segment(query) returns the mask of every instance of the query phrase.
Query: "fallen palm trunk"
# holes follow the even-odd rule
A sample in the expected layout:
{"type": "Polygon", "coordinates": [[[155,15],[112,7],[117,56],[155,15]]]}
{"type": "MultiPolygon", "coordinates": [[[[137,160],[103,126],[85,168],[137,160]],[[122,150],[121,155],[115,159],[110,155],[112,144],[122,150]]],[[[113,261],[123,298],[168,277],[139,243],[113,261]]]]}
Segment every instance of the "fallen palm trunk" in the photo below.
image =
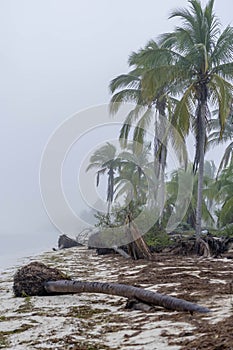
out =
{"type": "Polygon", "coordinates": [[[60,281],[49,281],[44,283],[45,290],[49,293],[101,293],[120,296],[125,297],[131,299],[136,299],[149,304],[165,307],[167,309],[182,311],[206,313],[211,311],[209,309],[193,303],[184,300],[169,296],[132,286],[121,284],[112,283],[90,282],[76,281],[62,280],[60,281]]]}
{"type": "Polygon", "coordinates": [[[101,293],[120,296],[130,299],[135,299],[147,304],[161,306],[167,309],[182,311],[197,312],[205,313],[210,311],[209,309],[187,301],[136,287],[122,284],[111,283],[91,282],[75,281],[69,280],[69,277],[65,275],[57,269],[49,267],[42,263],[37,262],[33,262],[25,266],[24,266],[17,271],[14,277],[14,283],[13,288],[15,296],[40,295],[58,294],[77,293],[101,293]]]}

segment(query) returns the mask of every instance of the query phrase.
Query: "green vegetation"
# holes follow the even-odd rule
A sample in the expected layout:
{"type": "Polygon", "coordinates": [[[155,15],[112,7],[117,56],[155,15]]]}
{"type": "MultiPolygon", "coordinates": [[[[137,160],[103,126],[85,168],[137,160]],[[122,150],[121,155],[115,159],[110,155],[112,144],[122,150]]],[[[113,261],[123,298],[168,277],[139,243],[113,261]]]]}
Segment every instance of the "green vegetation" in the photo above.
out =
{"type": "MultiPolygon", "coordinates": [[[[233,111],[232,99],[233,87],[233,27],[229,26],[222,30],[218,19],[214,12],[214,0],[210,0],[203,8],[199,0],[189,0],[187,9],[177,9],[171,13],[170,18],[179,18],[180,24],[171,32],[160,35],[157,40],[151,40],[140,50],[131,54],[129,58],[129,72],[120,75],[111,81],[110,88],[112,95],[110,106],[111,113],[116,114],[124,103],[131,102],[133,106],[119,132],[119,149],[109,143],[97,150],[91,158],[89,168],[97,168],[97,187],[100,175],[107,174],[108,180],[107,190],[108,214],[104,215],[99,212],[96,216],[99,228],[117,227],[123,224],[128,213],[135,219],[149,203],[150,208],[158,206],[158,200],[164,204],[162,212],[145,237],[149,244],[159,246],[169,244],[170,240],[168,233],[169,219],[173,213],[178,211],[177,199],[179,182],[184,180],[188,173],[193,177],[193,189],[191,199],[181,223],[175,232],[194,231],[199,236],[203,228],[214,229],[232,236],[233,210],[233,183],[232,179],[233,167],[233,129],[232,125],[233,111]],[[221,143],[227,145],[217,172],[214,162],[205,162],[205,154],[207,149],[221,143]],[[169,144],[171,144],[175,153],[179,160],[181,168],[174,170],[172,174],[166,174],[169,144]],[[193,163],[188,165],[185,144],[189,133],[192,133],[196,141],[193,163]],[[152,135],[147,134],[148,129],[152,135]]],[[[149,219],[141,217],[141,226],[149,219]]]]}

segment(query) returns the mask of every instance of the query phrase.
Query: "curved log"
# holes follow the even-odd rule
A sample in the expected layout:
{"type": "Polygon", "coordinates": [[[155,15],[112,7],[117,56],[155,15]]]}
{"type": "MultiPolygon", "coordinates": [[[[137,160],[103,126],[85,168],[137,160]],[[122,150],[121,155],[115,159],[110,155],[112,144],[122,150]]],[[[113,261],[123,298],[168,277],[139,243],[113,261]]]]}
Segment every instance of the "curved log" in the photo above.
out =
{"type": "Polygon", "coordinates": [[[24,266],[17,271],[14,277],[13,289],[15,296],[37,295],[44,296],[42,295],[77,293],[101,293],[120,296],[130,299],[134,299],[147,304],[161,306],[171,310],[173,310],[206,313],[210,311],[208,308],[180,299],[132,286],[122,284],[112,283],[91,282],[75,281],[69,280],[69,276],[65,275],[57,269],[48,267],[45,264],[37,262],[33,262],[25,266],[24,266]]]}
{"type": "Polygon", "coordinates": [[[127,285],[114,283],[89,282],[61,280],[62,281],[49,281],[44,283],[45,290],[49,293],[101,293],[120,296],[132,299],[136,299],[148,304],[160,306],[164,307],[167,309],[173,310],[195,312],[204,313],[211,312],[208,308],[180,299],[170,296],[165,295],[145,289],[127,285]]]}

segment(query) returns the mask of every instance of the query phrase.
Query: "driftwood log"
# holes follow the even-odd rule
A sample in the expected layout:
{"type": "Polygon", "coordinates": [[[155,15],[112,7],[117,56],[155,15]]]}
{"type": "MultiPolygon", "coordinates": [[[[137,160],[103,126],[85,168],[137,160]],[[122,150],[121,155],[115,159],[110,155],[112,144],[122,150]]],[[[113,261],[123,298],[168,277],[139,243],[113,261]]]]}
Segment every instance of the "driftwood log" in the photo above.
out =
{"type": "Polygon", "coordinates": [[[25,266],[18,270],[14,277],[14,283],[13,288],[15,296],[63,294],[72,293],[101,293],[120,296],[136,300],[149,305],[154,305],[161,306],[167,309],[173,310],[195,312],[206,313],[210,311],[208,308],[180,299],[132,286],[114,283],[88,282],[68,280],[67,276],[66,276],[57,269],[53,269],[41,263],[35,262],[25,266]]]}
{"type": "MultiPolygon", "coordinates": [[[[83,246],[83,245],[74,239],[71,238],[64,234],[62,235],[60,235],[58,241],[58,250],[65,249],[74,247],[79,246],[83,246]]],[[[53,248],[53,250],[57,250],[56,248],[53,248]]]]}

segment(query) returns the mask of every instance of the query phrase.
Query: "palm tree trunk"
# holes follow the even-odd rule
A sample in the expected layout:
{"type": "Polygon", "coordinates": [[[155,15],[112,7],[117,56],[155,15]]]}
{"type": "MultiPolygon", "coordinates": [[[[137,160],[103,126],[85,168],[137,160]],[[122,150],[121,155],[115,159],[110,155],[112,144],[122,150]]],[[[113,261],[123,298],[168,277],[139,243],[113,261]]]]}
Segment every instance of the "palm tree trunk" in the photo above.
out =
{"type": "Polygon", "coordinates": [[[74,281],[68,279],[70,278],[57,269],[49,267],[44,264],[35,261],[20,268],[14,276],[14,281],[13,288],[15,296],[20,297],[27,295],[32,296],[43,296],[56,293],[64,294],[69,293],[101,293],[120,296],[128,298],[133,298],[146,303],[163,306],[168,309],[195,312],[209,312],[209,309],[180,299],[164,295],[140,288],[121,284],[109,283],[74,281]]]}
{"type": "Polygon", "coordinates": [[[164,205],[165,197],[165,181],[164,174],[166,165],[167,153],[167,134],[166,136],[167,131],[165,126],[164,121],[166,117],[165,112],[165,106],[163,103],[162,106],[157,106],[158,116],[155,113],[154,132],[154,165],[155,177],[157,182],[155,186],[155,201],[160,200],[162,201],[162,205],[164,205]],[[159,196],[158,194],[159,191],[159,196]]]}
{"type": "Polygon", "coordinates": [[[204,101],[202,102],[201,103],[200,110],[200,114],[198,117],[198,144],[199,148],[198,153],[198,159],[196,160],[199,164],[198,173],[198,180],[197,197],[196,218],[196,236],[200,238],[202,226],[202,212],[203,190],[204,168],[205,145],[205,130],[206,124],[205,119],[207,107],[205,101],[204,101]]]}
{"type": "Polygon", "coordinates": [[[49,281],[44,283],[45,290],[49,293],[84,293],[101,293],[120,296],[132,299],[136,299],[149,304],[161,306],[172,310],[195,312],[206,313],[210,311],[209,309],[193,303],[184,300],[154,292],[140,288],[122,284],[112,283],[90,282],[61,280],[59,281],[49,281]]]}
{"type": "Polygon", "coordinates": [[[159,144],[158,135],[158,122],[156,112],[155,113],[154,131],[154,134],[153,146],[154,158],[154,169],[156,178],[160,177],[159,176],[160,171],[158,159],[159,144]]]}
{"type": "Polygon", "coordinates": [[[108,179],[107,196],[107,201],[108,205],[107,214],[110,214],[111,205],[113,201],[114,189],[114,170],[111,166],[108,172],[108,179]]]}

